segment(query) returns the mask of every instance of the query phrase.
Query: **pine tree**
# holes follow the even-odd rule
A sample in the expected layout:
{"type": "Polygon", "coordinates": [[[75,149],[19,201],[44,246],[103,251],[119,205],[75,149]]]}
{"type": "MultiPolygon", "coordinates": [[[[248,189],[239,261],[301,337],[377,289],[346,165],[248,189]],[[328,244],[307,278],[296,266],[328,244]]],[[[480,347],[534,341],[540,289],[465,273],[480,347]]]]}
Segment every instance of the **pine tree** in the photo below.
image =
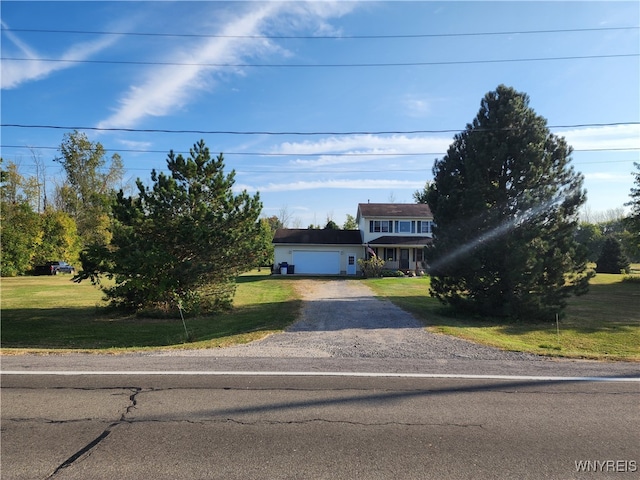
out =
{"type": "Polygon", "coordinates": [[[225,175],[223,155],[212,158],[203,140],[191,149],[188,159],[170,152],[166,161],[171,175],[152,171],[150,187],[137,180],[138,196],[126,198],[121,190],[113,207],[114,220],[113,239],[109,246],[94,245],[85,251],[82,259],[83,269],[77,279],[90,278],[96,282],[102,274],[115,278],[115,286],[105,288],[105,292],[114,304],[140,310],[160,310],[172,308],[179,302],[181,307],[194,312],[207,311],[230,306],[235,290],[235,277],[257,264],[260,252],[256,245],[259,234],[258,217],[262,207],[258,194],[252,197],[245,191],[237,195],[232,194],[235,172],[225,175]]]}
{"type": "Polygon", "coordinates": [[[569,166],[571,149],[563,138],[552,135],[546,125],[546,120],[529,107],[529,96],[501,84],[496,90],[486,94],[476,117],[461,133],[456,135],[445,156],[435,162],[433,169],[434,181],[427,189],[426,200],[434,214],[435,236],[433,247],[426,251],[432,277],[432,293],[442,301],[455,307],[483,315],[506,316],[524,319],[539,319],[563,311],[566,296],[587,292],[589,275],[586,268],[586,252],[574,239],[579,207],[584,203],[583,177],[569,166]]]}
{"type": "Polygon", "coordinates": [[[628,271],[630,267],[630,264],[628,259],[622,250],[620,242],[614,236],[608,236],[605,240],[600,256],[597,261],[596,273],[606,273],[619,274],[628,271]]]}
{"type": "Polygon", "coordinates": [[[633,173],[635,186],[631,190],[630,194],[631,200],[626,205],[631,207],[631,211],[629,216],[625,222],[630,232],[634,236],[635,242],[635,247],[640,250],[640,163],[634,161],[634,165],[637,170],[633,173]]]}

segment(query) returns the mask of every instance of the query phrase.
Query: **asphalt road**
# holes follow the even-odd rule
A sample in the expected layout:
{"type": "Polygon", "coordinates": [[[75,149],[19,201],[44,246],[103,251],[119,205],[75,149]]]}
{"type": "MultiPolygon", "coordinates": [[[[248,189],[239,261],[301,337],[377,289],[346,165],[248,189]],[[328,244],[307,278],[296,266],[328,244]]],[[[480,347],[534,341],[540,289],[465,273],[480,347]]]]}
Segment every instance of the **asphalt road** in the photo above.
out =
{"type": "MultiPolygon", "coordinates": [[[[211,359],[218,368],[194,370],[186,357],[173,358],[173,373],[165,374],[155,361],[152,374],[144,373],[145,357],[54,356],[50,357],[4,357],[2,363],[2,479],[353,479],[443,479],[638,478],[640,435],[639,382],[630,380],[625,365],[617,371],[620,381],[569,380],[549,377],[497,376],[462,378],[436,365],[417,365],[422,372],[394,377],[404,364],[379,362],[379,369],[392,376],[367,376],[373,365],[351,363],[355,374],[339,371],[331,373],[330,364],[320,361],[303,365],[312,375],[295,374],[290,361],[280,360],[281,375],[264,371],[278,368],[273,358],[252,372],[238,370],[238,359],[211,359]],[[600,461],[589,466],[598,472],[577,472],[576,462],[600,461]],[[75,357],[75,372],[58,369],[75,357]],[[98,372],[106,360],[112,368],[98,372]]],[[[573,373],[590,372],[592,363],[571,363],[573,373]]]]}
{"type": "Polygon", "coordinates": [[[332,479],[532,479],[639,478],[640,451],[639,364],[556,360],[496,350],[425,331],[420,323],[390,303],[379,300],[357,283],[319,282],[307,291],[301,320],[285,332],[247,346],[213,350],[161,351],[119,355],[22,355],[1,357],[1,479],[332,479]]]}

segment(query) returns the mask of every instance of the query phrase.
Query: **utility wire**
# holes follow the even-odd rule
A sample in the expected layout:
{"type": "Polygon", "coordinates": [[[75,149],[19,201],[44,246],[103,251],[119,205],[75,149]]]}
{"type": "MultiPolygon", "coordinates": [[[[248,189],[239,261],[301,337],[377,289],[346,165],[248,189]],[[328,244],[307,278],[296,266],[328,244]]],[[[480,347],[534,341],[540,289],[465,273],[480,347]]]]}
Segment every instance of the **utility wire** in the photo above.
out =
{"type": "MultiPolygon", "coordinates": [[[[295,153],[252,152],[227,152],[223,151],[224,156],[249,156],[272,157],[314,157],[321,156],[344,157],[383,157],[387,156],[392,157],[427,156],[436,155],[445,155],[447,152],[418,152],[408,153],[404,152],[392,153],[355,153],[351,152],[347,153],[341,152],[295,153]]],[[[166,150],[121,149],[105,148],[104,152],[126,153],[168,154],[166,150]]],[[[640,147],[622,147],[618,148],[603,148],[581,149],[573,149],[573,152],[591,152],[614,151],[633,151],[640,150],[640,147]]],[[[11,148],[20,149],[27,148],[43,150],[59,150],[60,146],[0,145],[0,148],[11,148]]],[[[173,151],[177,154],[189,154],[188,151],[173,151]]]]}
{"type": "Polygon", "coordinates": [[[610,54],[577,56],[543,57],[512,59],[468,60],[450,61],[416,62],[381,63],[355,63],[333,64],[263,64],[241,63],[199,63],[177,62],[142,61],[106,60],[88,60],[49,58],[2,57],[1,61],[49,62],[87,64],[110,64],[156,66],[191,66],[225,68],[356,68],[405,67],[452,65],[485,64],[569,60],[640,57],[640,53],[624,53],[622,54],[610,54]]]}
{"type": "MultiPolygon", "coordinates": [[[[296,136],[310,136],[331,135],[336,136],[359,135],[399,135],[450,133],[459,133],[465,131],[461,129],[456,129],[391,131],[345,131],[341,132],[335,131],[269,131],[199,130],[150,129],[121,128],[74,126],[43,125],[2,123],[0,127],[70,130],[107,131],[150,133],[206,134],[211,135],[223,134],[228,135],[250,135],[283,136],[287,135],[296,136]]],[[[613,122],[609,123],[593,123],[562,125],[550,125],[546,127],[550,129],[597,127],[631,125],[640,125],[640,122],[613,122]]],[[[516,128],[503,128],[499,129],[474,129],[473,132],[505,131],[518,130],[516,128]]]]}
{"type": "MultiPolygon", "coordinates": [[[[239,174],[281,174],[285,172],[293,174],[332,174],[365,173],[380,173],[380,169],[374,170],[353,169],[343,170],[327,170],[319,168],[315,169],[297,169],[292,166],[284,171],[281,165],[277,167],[271,166],[266,166],[261,169],[254,169],[259,166],[253,165],[248,168],[237,166],[231,167],[239,174]]],[[[573,162],[577,165],[607,164],[636,162],[633,158],[623,160],[609,160],[587,161],[573,162]]],[[[410,168],[412,169],[402,168],[397,169],[389,168],[385,168],[385,172],[425,172],[425,167],[410,168]]],[[[126,167],[125,172],[134,171],[149,172],[152,170],[161,171],[161,168],[153,167],[126,167]]],[[[37,167],[37,164],[24,163],[20,163],[18,167],[37,167]]],[[[100,171],[108,171],[108,167],[97,168],[100,171]]]]}
{"type": "Polygon", "coordinates": [[[605,31],[634,30],[640,29],[640,26],[631,26],[561,29],[488,32],[467,32],[420,34],[358,35],[231,35],[209,34],[177,33],[142,32],[128,32],[106,31],[47,29],[9,28],[3,26],[0,30],[10,32],[49,33],[78,34],[132,36],[165,37],[201,38],[227,38],[250,39],[286,39],[335,40],[382,39],[444,38],[449,37],[484,36],[532,34],[567,33],[605,31]]]}

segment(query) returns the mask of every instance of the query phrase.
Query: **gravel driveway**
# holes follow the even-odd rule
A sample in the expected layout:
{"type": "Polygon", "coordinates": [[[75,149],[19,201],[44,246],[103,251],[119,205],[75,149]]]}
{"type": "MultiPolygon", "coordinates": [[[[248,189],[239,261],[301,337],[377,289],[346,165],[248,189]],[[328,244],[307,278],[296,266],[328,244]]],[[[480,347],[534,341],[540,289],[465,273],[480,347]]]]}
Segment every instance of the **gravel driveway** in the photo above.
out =
{"type": "Polygon", "coordinates": [[[216,350],[216,356],[287,357],[382,358],[411,358],[434,359],[459,358],[490,360],[517,360],[539,358],[533,355],[509,352],[479,345],[453,337],[427,332],[418,320],[389,301],[376,298],[373,292],[363,282],[355,280],[300,280],[297,286],[302,293],[303,305],[300,319],[283,332],[249,344],[216,350]]]}

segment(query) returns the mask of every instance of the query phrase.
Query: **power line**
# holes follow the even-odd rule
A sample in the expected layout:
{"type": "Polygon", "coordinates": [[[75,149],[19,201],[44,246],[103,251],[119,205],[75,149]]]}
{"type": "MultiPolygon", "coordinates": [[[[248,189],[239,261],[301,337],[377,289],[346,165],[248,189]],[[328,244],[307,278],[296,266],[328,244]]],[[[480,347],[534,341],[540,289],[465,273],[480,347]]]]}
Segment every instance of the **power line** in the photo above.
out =
{"type": "MultiPolygon", "coordinates": [[[[378,153],[328,152],[306,153],[285,153],[263,152],[222,152],[226,156],[249,156],[272,157],[314,157],[321,156],[344,157],[401,157],[420,156],[445,155],[447,152],[418,152],[378,153]]],[[[104,152],[126,153],[168,154],[166,150],[123,149],[117,149],[105,148],[104,152]]],[[[616,151],[639,151],[640,147],[621,147],[619,148],[602,148],[580,149],[573,149],[573,152],[593,152],[616,151]]],[[[59,150],[60,146],[4,145],[0,145],[0,148],[14,148],[18,149],[29,148],[43,150],[59,150]]],[[[173,151],[177,154],[189,154],[188,151],[173,151]]]]}
{"type": "MultiPolygon", "coordinates": [[[[288,168],[286,172],[290,174],[309,174],[313,175],[338,174],[369,173],[380,174],[380,169],[372,170],[357,169],[339,170],[311,169],[304,169],[288,168]]],[[[264,169],[258,169],[246,168],[239,166],[231,167],[236,173],[241,175],[250,174],[281,174],[285,171],[279,166],[277,170],[268,169],[274,167],[268,167],[264,169]]],[[[637,161],[633,159],[626,159],[624,160],[589,161],[573,162],[577,165],[614,164],[615,163],[629,163],[637,161]]],[[[402,168],[397,169],[389,168],[385,168],[385,172],[396,173],[413,173],[411,172],[421,173],[428,172],[428,168],[421,167],[412,169],[402,168]]],[[[124,172],[149,172],[153,170],[162,171],[162,168],[152,167],[141,168],[139,167],[127,167],[124,172]]],[[[35,164],[25,164],[21,163],[18,167],[33,167],[38,166],[35,164]]],[[[108,171],[108,168],[99,168],[100,171],[108,171]]]]}
{"type": "MultiPolygon", "coordinates": [[[[226,130],[188,130],[166,129],[145,129],[102,127],[43,125],[2,123],[0,127],[40,129],[103,131],[111,131],[145,133],[201,134],[212,135],[253,135],[276,136],[312,136],[331,135],[335,136],[362,135],[406,135],[452,133],[461,133],[463,129],[414,130],[364,131],[306,131],[248,131],[226,130]]],[[[639,121],[627,122],[593,123],[561,125],[548,125],[547,128],[552,129],[598,127],[632,125],[640,125],[639,121]]],[[[517,128],[503,128],[499,129],[474,129],[473,132],[503,131],[517,130],[517,128]]]]}
{"type": "Polygon", "coordinates": [[[227,38],[250,39],[286,39],[335,40],[384,39],[444,38],[449,37],[484,36],[516,35],[523,34],[575,33],[603,31],[635,30],[640,29],[639,26],[602,27],[562,29],[485,32],[466,32],[418,34],[360,35],[232,35],[210,34],[143,32],[92,31],[88,30],[29,29],[25,28],[9,28],[2,26],[1,30],[9,32],[50,33],[77,34],[132,36],[165,37],[200,38],[227,38]]]}
{"type": "Polygon", "coordinates": [[[70,59],[50,58],[1,57],[1,61],[13,61],[46,62],[105,65],[109,64],[155,66],[190,66],[224,68],[348,68],[366,68],[399,67],[437,66],[456,65],[485,64],[531,62],[614,58],[622,58],[639,57],[640,53],[626,53],[622,54],[610,54],[577,56],[543,57],[508,59],[468,60],[421,62],[374,63],[315,64],[263,64],[241,63],[199,63],[177,62],[143,61],[70,59]]]}

